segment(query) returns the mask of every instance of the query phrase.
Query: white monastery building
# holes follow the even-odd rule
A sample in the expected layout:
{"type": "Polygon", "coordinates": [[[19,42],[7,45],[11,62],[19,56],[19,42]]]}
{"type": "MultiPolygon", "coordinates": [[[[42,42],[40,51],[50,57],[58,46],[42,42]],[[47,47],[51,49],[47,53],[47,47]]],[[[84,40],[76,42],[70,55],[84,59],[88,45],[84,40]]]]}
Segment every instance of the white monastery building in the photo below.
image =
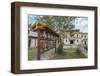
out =
{"type": "Polygon", "coordinates": [[[78,45],[87,45],[88,43],[88,33],[79,32],[81,31],[78,29],[74,30],[72,30],[64,32],[63,36],[62,34],[63,38],[63,40],[62,38],[64,45],[67,45],[66,48],[70,47],[74,47],[74,48],[78,45]]]}

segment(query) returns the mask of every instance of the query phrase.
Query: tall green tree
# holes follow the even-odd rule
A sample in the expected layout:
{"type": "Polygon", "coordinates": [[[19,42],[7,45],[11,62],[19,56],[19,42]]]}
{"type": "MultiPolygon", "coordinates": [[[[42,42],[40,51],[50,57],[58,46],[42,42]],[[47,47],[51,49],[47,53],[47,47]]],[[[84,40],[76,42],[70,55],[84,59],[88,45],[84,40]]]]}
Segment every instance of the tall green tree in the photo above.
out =
{"type": "Polygon", "coordinates": [[[45,23],[54,30],[57,31],[64,31],[73,29],[75,25],[74,24],[75,18],[77,17],[65,16],[37,16],[36,19],[44,22],[45,23]]]}

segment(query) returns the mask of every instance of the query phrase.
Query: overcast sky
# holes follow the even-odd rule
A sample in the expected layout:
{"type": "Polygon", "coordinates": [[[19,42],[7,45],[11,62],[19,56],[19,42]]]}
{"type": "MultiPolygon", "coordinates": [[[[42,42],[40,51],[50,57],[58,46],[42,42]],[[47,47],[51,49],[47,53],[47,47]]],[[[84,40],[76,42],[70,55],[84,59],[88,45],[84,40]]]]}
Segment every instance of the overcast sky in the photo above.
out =
{"type": "Polygon", "coordinates": [[[81,18],[77,18],[75,21],[75,27],[76,29],[80,29],[81,32],[88,32],[88,17],[79,17],[81,18]]]}
{"type": "MultiPolygon", "coordinates": [[[[80,29],[80,32],[86,32],[87,34],[88,30],[88,17],[80,17],[76,19],[75,22],[75,27],[76,29],[80,29]]],[[[28,24],[34,24],[35,20],[36,22],[35,17],[37,16],[31,15],[29,15],[28,18],[28,24]]]]}
{"type": "Polygon", "coordinates": [[[35,21],[35,16],[33,15],[28,15],[28,24],[33,24],[35,21]]]}

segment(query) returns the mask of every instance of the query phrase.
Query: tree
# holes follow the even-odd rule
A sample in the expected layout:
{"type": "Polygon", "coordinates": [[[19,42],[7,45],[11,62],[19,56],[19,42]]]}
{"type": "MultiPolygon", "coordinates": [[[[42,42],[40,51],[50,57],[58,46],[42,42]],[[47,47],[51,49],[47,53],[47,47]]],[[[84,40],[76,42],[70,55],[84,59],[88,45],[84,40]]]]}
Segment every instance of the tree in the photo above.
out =
{"type": "Polygon", "coordinates": [[[74,28],[74,22],[76,18],[77,17],[65,16],[37,16],[36,19],[44,22],[45,23],[55,31],[63,31],[70,30],[74,28]]]}

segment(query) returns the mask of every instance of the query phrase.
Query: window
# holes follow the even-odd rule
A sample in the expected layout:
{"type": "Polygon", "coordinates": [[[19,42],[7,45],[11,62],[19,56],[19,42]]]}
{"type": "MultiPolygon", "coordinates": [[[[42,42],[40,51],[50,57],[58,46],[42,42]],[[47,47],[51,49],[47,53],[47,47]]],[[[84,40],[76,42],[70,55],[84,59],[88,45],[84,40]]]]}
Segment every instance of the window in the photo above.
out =
{"type": "Polygon", "coordinates": [[[78,33],[77,36],[78,38],[78,33]]]}
{"type": "Polygon", "coordinates": [[[67,35],[66,33],[66,37],[67,39],[67,35]]]}
{"type": "Polygon", "coordinates": [[[81,37],[80,33],[79,35],[78,33],[78,37],[81,37]]]}
{"type": "Polygon", "coordinates": [[[86,45],[86,41],[84,41],[85,46],[86,45]]]}
{"type": "Polygon", "coordinates": [[[80,36],[83,37],[83,35],[80,36]]]}
{"type": "Polygon", "coordinates": [[[74,37],[77,37],[77,34],[75,34],[74,37]]]}
{"type": "Polygon", "coordinates": [[[70,44],[73,44],[75,42],[72,40],[70,40],[70,44]]]}

